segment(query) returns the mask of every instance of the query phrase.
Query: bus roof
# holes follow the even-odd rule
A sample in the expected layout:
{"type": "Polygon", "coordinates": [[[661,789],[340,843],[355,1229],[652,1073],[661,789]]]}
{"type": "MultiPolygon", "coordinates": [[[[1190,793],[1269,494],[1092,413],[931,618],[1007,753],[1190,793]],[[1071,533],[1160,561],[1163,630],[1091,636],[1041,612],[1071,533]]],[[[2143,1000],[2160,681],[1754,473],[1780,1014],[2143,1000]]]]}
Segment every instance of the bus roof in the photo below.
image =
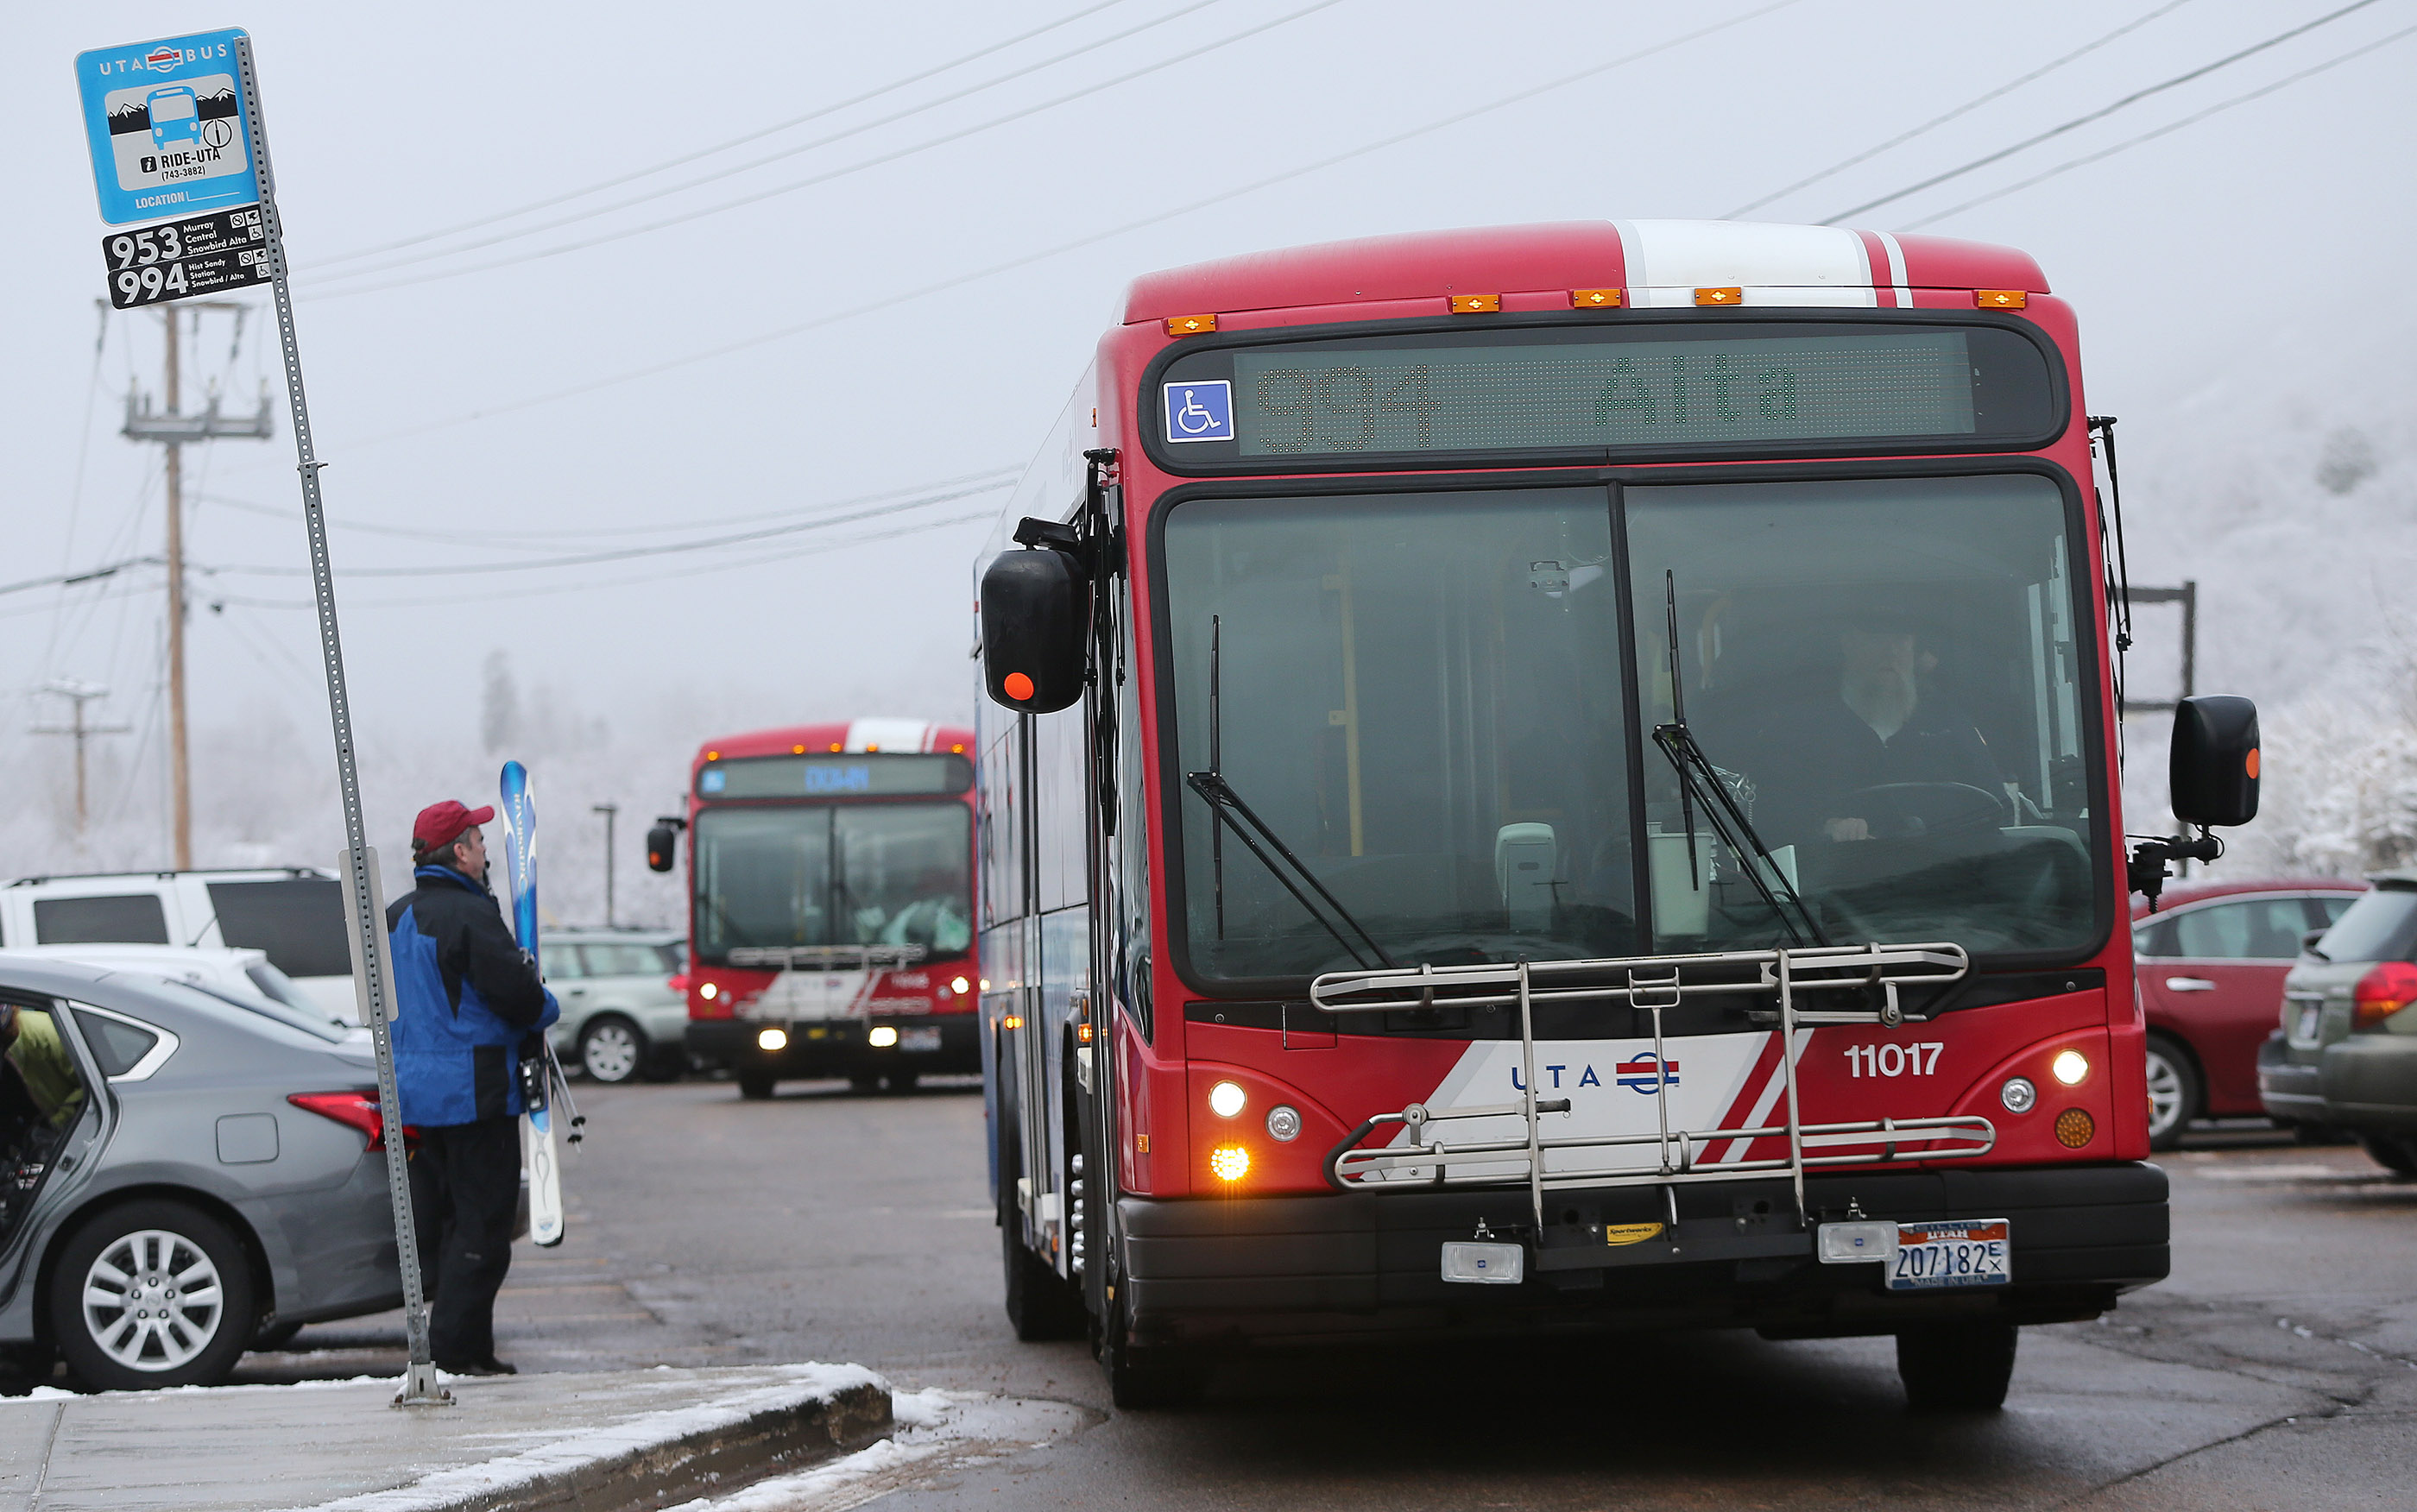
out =
{"type": "Polygon", "coordinates": [[[705,742],[698,750],[699,763],[707,757],[733,758],[805,753],[851,752],[945,752],[972,753],[976,737],[970,729],[915,719],[877,718],[767,729],[719,737],[705,742]]]}
{"type": "Polygon", "coordinates": [[[2050,289],[2036,261],[2017,249],[1946,238],[1811,226],[1731,221],[1624,220],[1563,222],[1400,234],[1258,252],[1144,275],[1129,285],[1124,319],[1129,324],[1197,314],[1449,298],[1451,295],[1544,295],[1560,308],[1573,290],[1621,290],[1629,307],[1694,305],[1698,288],[1740,288],[1744,305],[1885,307],[1911,303],[1910,289],[2000,290],[2046,295],[2050,289]]]}

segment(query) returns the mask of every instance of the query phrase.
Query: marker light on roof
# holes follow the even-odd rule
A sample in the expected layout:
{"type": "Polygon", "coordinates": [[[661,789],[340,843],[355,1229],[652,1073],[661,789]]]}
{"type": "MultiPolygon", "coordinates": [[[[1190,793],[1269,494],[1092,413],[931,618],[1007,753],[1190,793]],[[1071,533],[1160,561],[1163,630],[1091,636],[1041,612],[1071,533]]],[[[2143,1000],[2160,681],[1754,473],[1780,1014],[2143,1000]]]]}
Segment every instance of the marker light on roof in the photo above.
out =
{"type": "Polygon", "coordinates": [[[1742,304],[1742,288],[1739,286],[1724,286],[1720,287],[1699,287],[1695,292],[1695,303],[1700,307],[1731,307],[1742,304]]]}
{"type": "Polygon", "coordinates": [[[1182,337],[1213,332],[1217,327],[1217,315],[1206,314],[1168,317],[1164,321],[1165,333],[1172,337],[1182,337]]]}
{"type": "Polygon", "coordinates": [[[2026,290],[1979,289],[1973,292],[1976,308],[1994,310],[2021,310],[2027,308],[2028,295],[2026,290]]]}
{"type": "Polygon", "coordinates": [[[1573,308],[1616,308],[1624,306],[1624,291],[1615,289],[1579,289],[1571,291],[1571,301],[1573,308]]]}
{"type": "Polygon", "coordinates": [[[1499,312],[1501,307],[1499,295],[1485,294],[1482,295],[1454,295],[1450,297],[1450,310],[1454,313],[1499,312]]]}

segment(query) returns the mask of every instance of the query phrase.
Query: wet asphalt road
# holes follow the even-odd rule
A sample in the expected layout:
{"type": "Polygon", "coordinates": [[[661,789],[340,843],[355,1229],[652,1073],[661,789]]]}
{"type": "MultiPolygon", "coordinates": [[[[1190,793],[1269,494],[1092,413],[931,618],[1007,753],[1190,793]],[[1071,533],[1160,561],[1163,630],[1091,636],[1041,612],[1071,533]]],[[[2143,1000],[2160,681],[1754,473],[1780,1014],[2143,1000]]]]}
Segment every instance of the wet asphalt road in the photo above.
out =
{"type": "MultiPolygon", "coordinates": [[[[743,1103],[726,1081],[582,1090],[591,1138],[568,1164],[570,1240],[551,1254],[522,1247],[497,1313],[502,1352],[526,1370],[820,1360],[864,1362],[905,1386],[935,1385],[1071,1400],[1096,1414],[1096,1427],[1022,1457],[952,1469],[878,1501],[880,1508],[2417,1508],[2417,1183],[2390,1180],[2356,1148],[2303,1148],[2249,1134],[2213,1134],[2162,1160],[2175,1179],[2176,1275],[2097,1323],[2026,1330],[2009,1404],[2002,1414],[1923,1418],[1905,1413],[1888,1339],[1781,1344],[1728,1335],[1570,1341],[1514,1353],[1332,1352],[1227,1368],[1196,1411],[1117,1415],[1081,1345],[1017,1345],[999,1312],[998,1245],[984,1192],[980,1095],[970,1083],[899,1098],[859,1098],[820,1084],[784,1088],[772,1103],[743,1103]]],[[[398,1319],[306,1328],[287,1354],[252,1356],[250,1379],[340,1376],[400,1368],[398,1319]]]]}

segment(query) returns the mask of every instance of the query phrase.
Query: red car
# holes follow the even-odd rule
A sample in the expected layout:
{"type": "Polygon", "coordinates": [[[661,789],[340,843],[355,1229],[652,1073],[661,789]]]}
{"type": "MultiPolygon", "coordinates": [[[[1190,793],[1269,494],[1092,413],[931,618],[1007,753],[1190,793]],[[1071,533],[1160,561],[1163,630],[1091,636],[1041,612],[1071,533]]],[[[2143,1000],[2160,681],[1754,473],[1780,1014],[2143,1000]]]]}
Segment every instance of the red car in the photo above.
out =
{"type": "Polygon", "coordinates": [[[2258,1048],[2278,1024],[2284,977],[2300,953],[2303,935],[2330,928],[2366,885],[2353,880],[2301,879],[2181,884],[2168,887],[2155,915],[2136,899],[2133,924],[2141,993],[2148,1025],[2148,1075],[2152,1148],[2172,1149],[2189,1122],[2203,1117],[2262,1116],[2255,1066],[2258,1048]]]}

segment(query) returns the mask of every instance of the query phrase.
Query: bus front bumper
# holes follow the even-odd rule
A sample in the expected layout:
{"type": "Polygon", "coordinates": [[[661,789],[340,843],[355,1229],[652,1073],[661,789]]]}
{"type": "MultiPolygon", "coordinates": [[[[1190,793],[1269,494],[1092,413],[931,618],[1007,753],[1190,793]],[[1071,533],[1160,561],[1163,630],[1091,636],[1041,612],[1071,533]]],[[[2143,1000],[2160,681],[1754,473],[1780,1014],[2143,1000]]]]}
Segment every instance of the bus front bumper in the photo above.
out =
{"type": "Polygon", "coordinates": [[[1809,1338],[1884,1334],[1931,1322],[1988,1317],[2025,1324],[2088,1320],[2113,1307],[2119,1293],[2161,1280],[2169,1271],[2167,1186],[2164,1172],[2148,1164],[1808,1176],[1805,1201],[1815,1221],[2007,1218],[2011,1231],[2009,1284],[1909,1293],[1887,1290],[1881,1263],[1820,1263],[1812,1234],[1797,1225],[1786,1180],[1680,1186],[1675,1245],[1664,1188],[1625,1187],[1548,1193],[1541,1244],[1526,1189],[1118,1201],[1132,1335],[1141,1343],[1244,1344],[1347,1336],[1408,1337],[1558,1330],[1753,1327],[1771,1337],[1809,1338]],[[1521,1243],[1526,1275],[1516,1285],[1469,1285],[1441,1279],[1442,1245],[1479,1237],[1521,1243]],[[1614,1246],[1606,1235],[1659,1224],[1652,1237],[1614,1246]]]}
{"type": "Polygon", "coordinates": [[[920,1075],[980,1074],[979,1014],[969,1013],[791,1021],[748,1019],[691,1019],[686,1042],[691,1052],[738,1073],[768,1073],[779,1080],[915,1073],[920,1075]],[[894,1030],[896,1040],[884,1046],[872,1043],[875,1029],[894,1030]],[[762,1043],[767,1030],[777,1030],[785,1042],[776,1051],[762,1043]]]}

